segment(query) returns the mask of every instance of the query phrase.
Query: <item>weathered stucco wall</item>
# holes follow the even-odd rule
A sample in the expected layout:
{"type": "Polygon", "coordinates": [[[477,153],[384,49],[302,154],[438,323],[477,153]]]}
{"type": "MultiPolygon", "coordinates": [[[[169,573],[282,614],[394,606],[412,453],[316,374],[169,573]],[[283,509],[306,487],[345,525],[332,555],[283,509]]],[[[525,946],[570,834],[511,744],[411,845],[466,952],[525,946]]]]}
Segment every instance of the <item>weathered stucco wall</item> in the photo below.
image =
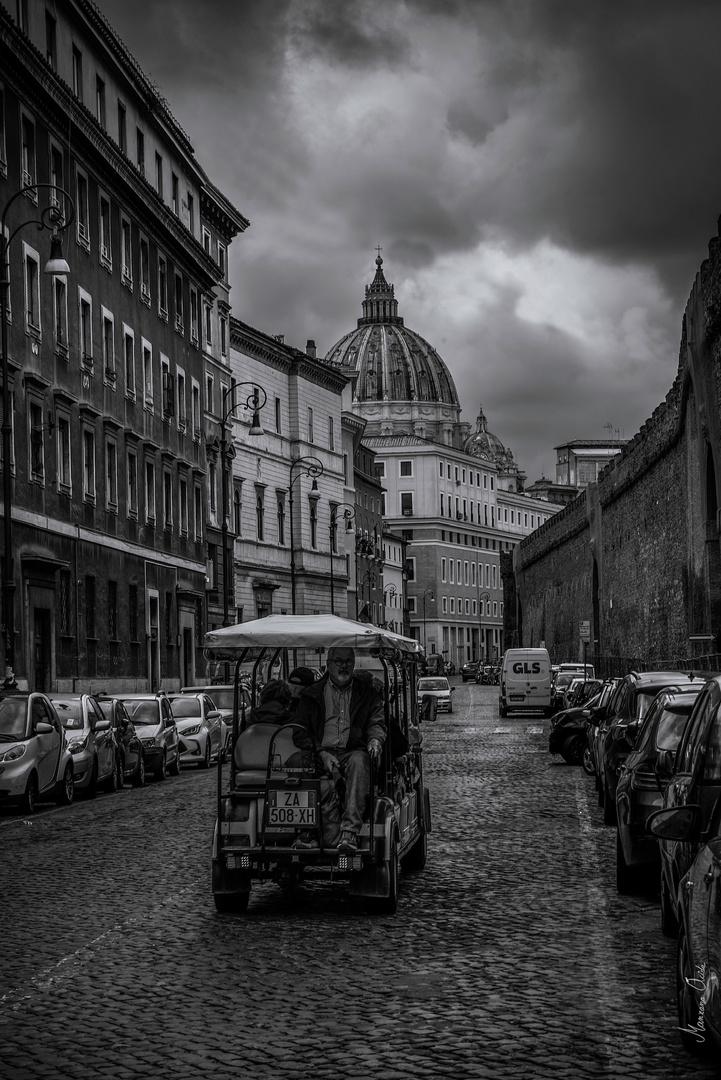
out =
{"type": "Polygon", "coordinates": [[[714,239],[693,287],[684,316],[677,376],[665,399],[625,449],[586,492],[519,545],[514,556],[513,605],[507,605],[506,641],[532,645],[544,640],[556,660],[581,656],[580,620],[591,622],[590,656],[641,659],[651,665],[721,648],[721,553],[719,543],[719,465],[721,449],[721,241],[714,239]],[[693,642],[693,636],[714,635],[714,643],[693,642]]]}

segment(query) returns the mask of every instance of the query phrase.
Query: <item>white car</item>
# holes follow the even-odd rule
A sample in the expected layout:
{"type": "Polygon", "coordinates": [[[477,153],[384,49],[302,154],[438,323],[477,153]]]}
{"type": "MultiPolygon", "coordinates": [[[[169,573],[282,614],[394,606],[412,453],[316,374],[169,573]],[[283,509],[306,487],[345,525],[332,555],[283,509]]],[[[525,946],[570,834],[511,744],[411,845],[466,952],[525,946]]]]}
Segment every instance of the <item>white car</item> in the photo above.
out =
{"type": "Polygon", "coordinates": [[[0,699],[0,803],[18,803],[25,814],[33,814],[38,801],[47,798],[63,805],[71,804],[74,795],[73,760],[68,749],[64,733],[56,712],[46,696],[39,693],[25,694],[5,694],[0,699]]]}
{"type": "Polygon", "coordinates": [[[228,736],[228,729],[220,711],[208,695],[203,693],[179,693],[168,696],[175,717],[178,731],[181,765],[194,764],[201,768],[208,768],[212,760],[224,754],[228,736]]]}
{"type": "Polygon", "coordinates": [[[88,796],[94,796],[100,787],[112,792],[120,787],[119,758],[118,749],[110,720],[105,717],[95,698],[87,694],[68,694],[52,693],[48,695],[64,729],[68,747],[73,760],[75,790],[84,790],[88,796]]]}
{"type": "Polygon", "coordinates": [[[438,712],[444,711],[449,713],[453,712],[451,695],[456,688],[450,686],[448,679],[444,676],[429,676],[420,678],[417,685],[419,701],[425,695],[431,695],[436,699],[438,712]]]}

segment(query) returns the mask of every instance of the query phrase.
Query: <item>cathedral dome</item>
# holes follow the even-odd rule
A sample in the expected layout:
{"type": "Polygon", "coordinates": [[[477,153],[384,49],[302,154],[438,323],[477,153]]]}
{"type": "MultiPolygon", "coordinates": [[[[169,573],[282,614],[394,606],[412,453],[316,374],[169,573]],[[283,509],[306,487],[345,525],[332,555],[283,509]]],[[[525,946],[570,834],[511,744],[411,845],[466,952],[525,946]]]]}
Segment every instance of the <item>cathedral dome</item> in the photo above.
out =
{"type": "Polygon", "coordinates": [[[500,439],[494,434],[487,430],[487,421],[480,405],[476,425],[476,430],[466,439],[463,448],[466,453],[487,460],[494,462],[504,460],[508,453],[500,439]]]}
{"type": "Polygon", "coordinates": [[[420,335],[406,327],[397,312],[398,304],[394,297],[394,286],[386,281],[383,271],[383,261],[380,255],[376,259],[376,272],[373,282],[366,286],[362,317],[358,319],[357,328],[344,336],[326,355],[327,361],[358,375],[354,399],[359,402],[387,401],[444,403],[454,407],[459,407],[457,392],[449,369],[434,348],[420,335]]]}

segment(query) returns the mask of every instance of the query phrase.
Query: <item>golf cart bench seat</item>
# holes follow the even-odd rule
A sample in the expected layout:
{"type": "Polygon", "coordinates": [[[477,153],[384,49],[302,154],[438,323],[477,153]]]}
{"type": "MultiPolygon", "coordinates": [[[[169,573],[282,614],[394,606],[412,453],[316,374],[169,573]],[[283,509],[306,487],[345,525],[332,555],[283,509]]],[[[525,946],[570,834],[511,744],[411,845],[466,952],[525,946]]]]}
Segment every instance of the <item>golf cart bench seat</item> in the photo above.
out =
{"type": "Polygon", "coordinates": [[[277,730],[276,725],[265,723],[254,723],[239,734],[234,751],[234,762],[236,770],[235,781],[237,787],[255,787],[264,785],[268,774],[268,759],[271,741],[277,730]]]}

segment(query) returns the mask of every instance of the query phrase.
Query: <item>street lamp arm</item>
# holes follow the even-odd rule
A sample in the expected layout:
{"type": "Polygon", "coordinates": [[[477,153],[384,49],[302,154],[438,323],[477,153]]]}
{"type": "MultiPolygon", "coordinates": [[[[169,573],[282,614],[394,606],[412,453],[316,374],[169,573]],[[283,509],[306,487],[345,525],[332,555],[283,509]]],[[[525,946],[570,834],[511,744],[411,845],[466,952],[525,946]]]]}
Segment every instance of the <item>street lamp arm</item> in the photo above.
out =
{"type": "Polygon", "coordinates": [[[64,232],[72,223],[75,216],[75,206],[72,198],[66,190],[49,183],[38,183],[30,185],[26,185],[17,191],[5,204],[0,221],[0,236],[2,236],[4,249],[7,250],[11,241],[18,233],[22,229],[28,225],[36,225],[39,231],[59,229],[64,232]],[[64,197],[69,205],[70,212],[67,217],[60,213],[58,206],[50,205],[40,212],[40,218],[31,219],[21,222],[5,239],[5,224],[8,211],[15,201],[28,193],[38,189],[52,189],[64,197]]]}
{"type": "Polygon", "coordinates": [[[267,395],[264,389],[248,381],[234,383],[223,391],[223,411],[221,423],[226,423],[230,416],[234,413],[235,409],[241,406],[248,411],[252,410],[256,414],[262,410],[267,402],[267,395]],[[245,401],[235,401],[235,394],[239,387],[251,387],[251,393],[247,396],[245,401]],[[226,400],[231,395],[231,405],[226,409],[226,400]]]}
{"type": "Polygon", "coordinates": [[[304,475],[309,476],[315,479],[324,474],[324,467],[322,461],[314,455],[308,455],[291,460],[290,471],[290,487],[300,477],[304,475]],[[305,466],[293,477],[293,470],[298,465],[305,466]]]}

